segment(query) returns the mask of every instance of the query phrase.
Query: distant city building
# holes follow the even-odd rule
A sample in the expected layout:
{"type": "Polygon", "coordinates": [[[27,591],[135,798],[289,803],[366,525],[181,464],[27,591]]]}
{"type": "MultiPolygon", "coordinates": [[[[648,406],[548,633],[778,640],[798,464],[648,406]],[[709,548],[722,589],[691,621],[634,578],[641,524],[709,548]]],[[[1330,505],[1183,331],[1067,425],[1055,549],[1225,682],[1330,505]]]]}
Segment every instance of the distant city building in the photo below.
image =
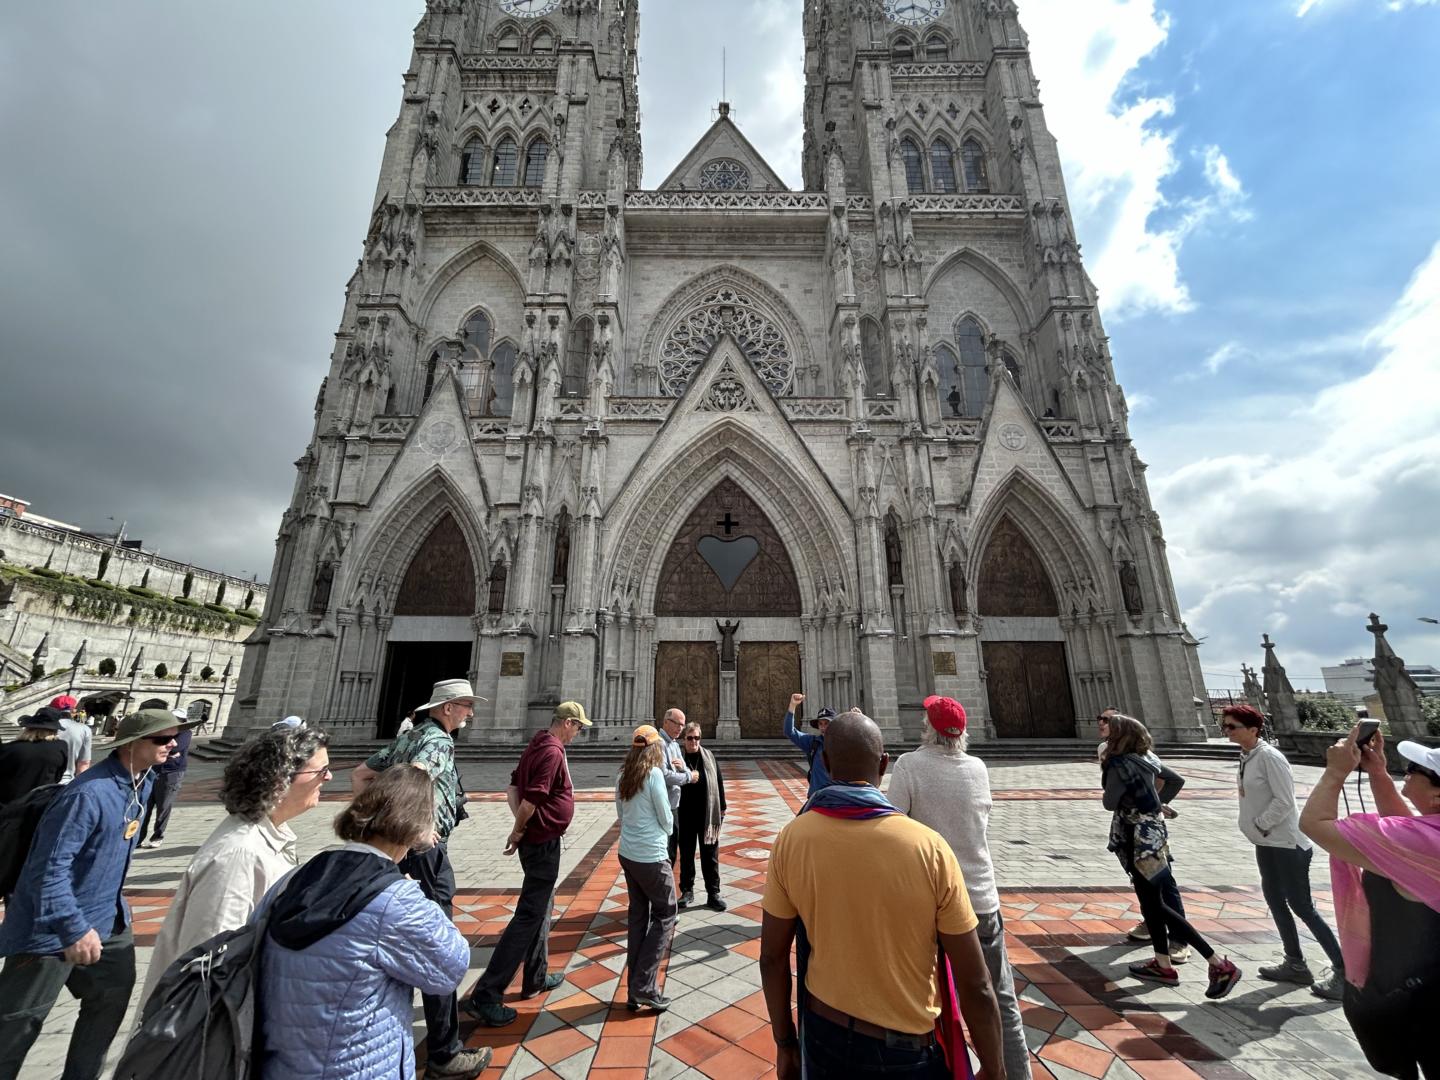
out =
{"type": "MultiPolygon", "coordinates": [[[[1360,705],[1369,697],[1375,694],[1373,660],[1369,658],[1352,658],[1334,666],[1322,667],[1322,673],[1327,691],[1353,704],[1360,705]]],[[[1440,670],[1431,665],[1406,665],[1405,670],[1414,680],[1423,695],[1430,696],[1440,696],[1440,670]]]]}

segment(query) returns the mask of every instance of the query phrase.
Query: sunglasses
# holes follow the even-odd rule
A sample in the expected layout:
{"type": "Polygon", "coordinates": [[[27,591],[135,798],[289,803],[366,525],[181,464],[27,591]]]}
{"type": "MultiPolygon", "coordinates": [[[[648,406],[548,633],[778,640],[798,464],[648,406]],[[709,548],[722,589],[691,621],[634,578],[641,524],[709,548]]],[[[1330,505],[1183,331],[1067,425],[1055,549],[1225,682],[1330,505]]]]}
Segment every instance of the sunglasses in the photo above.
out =
{"type": "Polygon", "coordinates": [[[1231,731],[1240,730],[1244,725],[1229,723],[1221,724],[1221,729],[1225,731],[1231,731]]]}
{"type": "Polygon", "coordinates": [[[1440,774],[1423,766],[1413,762],[1407,763],[1405,772],[1407,776],[1412,774],[1423,776],[1433,784],[1440,786],[1440,774]]]}
{"type": "Polygon", "coordinates": [[[167,746],[176,740],[177,736],[173,735],[148,736],[148,741],[157,746],[163,747],[167,746]]]}
{"type": "Polygon", "coordinates": [[[697,735],[690,735],[684,737],[684,741],[700,741],[701,736],[697,735]]]}

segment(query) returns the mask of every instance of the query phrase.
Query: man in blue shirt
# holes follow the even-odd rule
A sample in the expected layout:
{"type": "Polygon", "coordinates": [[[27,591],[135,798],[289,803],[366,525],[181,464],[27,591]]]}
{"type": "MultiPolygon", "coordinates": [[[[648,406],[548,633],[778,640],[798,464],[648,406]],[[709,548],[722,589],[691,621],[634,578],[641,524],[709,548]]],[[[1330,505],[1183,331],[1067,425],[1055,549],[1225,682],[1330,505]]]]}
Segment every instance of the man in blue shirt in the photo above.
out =
{"type": "Polygon", "coordinates": [[[129,911],[121,893],[151,786],[150,770],[168,757],[183,726],[169,710],[139,710],[121,722],[109,758],[76,778],[55,797],[40,822],[0,930],[0,956],[6,959],[0,974],[0,1080],[16,1078],[63,986],[80,1001],[62,1080],[99,1080],[108,1049],[124,1018],[135,977],[135,958],[129,911]]]}
{"type": "Polygon", "coordinates": [[[807,755],[809,787],[806,798],[814,795],[820,789],[830,785],[832,781],[825,764],[823,753],[825,735],[831,719],[836,715],[832,708],[822,708],[813,723],[819,734],[810,734],[797,731],[795,723],[795,711],[805,699],[805,694],[796,692],[791,695],[789,710],[784,719],[783,735],[807,755]]]}

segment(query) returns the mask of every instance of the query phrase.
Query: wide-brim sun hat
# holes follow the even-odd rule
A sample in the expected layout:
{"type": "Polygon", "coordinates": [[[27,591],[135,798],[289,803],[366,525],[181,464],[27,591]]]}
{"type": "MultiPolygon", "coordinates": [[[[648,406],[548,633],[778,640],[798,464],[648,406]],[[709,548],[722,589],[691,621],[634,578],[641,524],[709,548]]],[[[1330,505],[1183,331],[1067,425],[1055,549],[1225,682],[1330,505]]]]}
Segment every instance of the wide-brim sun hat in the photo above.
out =
{"type": "Polygon", "coordinates": [[[489,701],[475,693],[469,681],[464,679],[443,680],[434,684],[430,696],[431,700],[424,704],[416,707],[415,712],[427,710],[451,703],[462,702],[489,701]]]}
{"type": "Polygon", "coordinates": [[[21,716],[18,723],[21,728],[28,730],[38,730],[59,733],[62,729],[59,717],[41,715],[47,710],[42,710],[33,715],[21,716]]]}
{"type": "Polygon", "coordinates": [[[174,711],[167,709],[152,709],[139,710],[126,716],[119,724],[114,741],[110,744],[112,749],[148,737],[156,735],[171,728],[193,727],[200,722],[179,719],[174,711]]]}
{"type": "Polygon", "coordinates": [[[1431,772],[1440,775],[1440,747],[1428,747],[1420,743],[1408,740],[1399,742],[1396,748],[1397,753],[1408,761],[1427,769],[1431,772]]]}

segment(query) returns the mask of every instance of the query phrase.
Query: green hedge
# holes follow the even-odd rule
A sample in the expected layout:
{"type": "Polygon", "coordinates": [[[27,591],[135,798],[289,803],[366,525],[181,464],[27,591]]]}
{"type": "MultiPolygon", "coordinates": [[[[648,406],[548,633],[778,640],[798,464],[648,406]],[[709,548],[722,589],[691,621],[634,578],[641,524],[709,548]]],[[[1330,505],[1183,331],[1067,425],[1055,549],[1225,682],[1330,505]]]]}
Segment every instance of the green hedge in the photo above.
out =
{"type": "Polygon", "coordinates": [[[91,621],[201,635],[226,634],[233,637],[240,628],[248,629],[252,624],[230,612],[207,611],[195,602],[148,597],[104,583],[93,584],[73,578],[35,573],[27,568],[0,565],[0,578],[21,580],[29,589],[50,594],[53,607],[63,607],[73,616],[91,621]]]}
{"type": "Polygon", "coordinates": [[[162,598],[160,594],[146,587],[138,585],[133,585],[128,587],[127,591],[134,595],[144,598],[158,600],[162,598]]]}

